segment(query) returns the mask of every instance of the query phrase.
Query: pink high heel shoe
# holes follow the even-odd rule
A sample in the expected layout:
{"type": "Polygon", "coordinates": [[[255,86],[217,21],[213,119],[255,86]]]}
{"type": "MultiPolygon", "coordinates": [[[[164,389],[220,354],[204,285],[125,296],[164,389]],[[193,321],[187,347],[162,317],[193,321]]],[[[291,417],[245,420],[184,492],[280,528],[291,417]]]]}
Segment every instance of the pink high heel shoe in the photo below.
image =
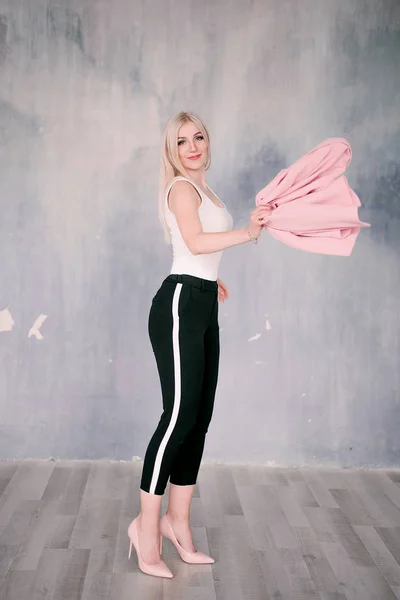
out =
{"type": "MultiPolygon", "coordinates": [[[[128,560],[131,558],[132,544],[136,551],[138,559],[138,564],[141,571],[149,575],[160,577],[171,578],[174,576],[162,559],[161,562],[156,564],[147,564],[143,559],[140,552],[139,543],[137,518],[133,520],[128,529],[128,534],[130,541],[128,560]]],[[[162,535],[160,535],[160,557],[162,552],[162,535]]]]}
{"type": "Polygon", "coordinates": [[[213,558],[199,551],[193,552],[188,552],[180,545],[168,520],[166,514],[160,519],[160,528],[161,534],[172,542],[176,548],[182,560],[187,563],[192,564],[211,564],[215,562],[213,558]]]}

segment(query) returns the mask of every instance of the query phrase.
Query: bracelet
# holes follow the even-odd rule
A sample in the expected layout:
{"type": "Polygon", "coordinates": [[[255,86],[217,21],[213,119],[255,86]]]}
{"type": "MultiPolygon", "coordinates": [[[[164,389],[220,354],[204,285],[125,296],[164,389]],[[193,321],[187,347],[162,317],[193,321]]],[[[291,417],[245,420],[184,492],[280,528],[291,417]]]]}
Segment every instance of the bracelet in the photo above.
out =
{"type": "Polygon", "coordinates": [[[251,232],[249,231],[247,231],[249,238],[253,244],[258,244],[258,238],[256,238],[252,237],[251,232]]]}

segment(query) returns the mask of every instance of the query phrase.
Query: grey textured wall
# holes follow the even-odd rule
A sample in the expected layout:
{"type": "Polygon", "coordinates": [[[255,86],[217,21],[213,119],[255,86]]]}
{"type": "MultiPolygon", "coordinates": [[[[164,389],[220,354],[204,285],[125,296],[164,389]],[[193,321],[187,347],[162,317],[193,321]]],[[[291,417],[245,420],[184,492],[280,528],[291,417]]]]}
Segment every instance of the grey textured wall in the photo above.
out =
{"type": "Polygon", "coordinates": [[[273,464],[400,465],[399,335],[400,307],[400,6],[397,0],[358,0],[315,2],[308,0],[238,0],[161,2],[157,0],[58,0],[0,0],[0,254],[0,457],[129,458],[142,455],[162,409],[157,372],[146,330],[150,300],[170,267],[170,249],[163,244],[156,213],[160,134],[167,117],[182,108],[197,111],[211,128],[213,161],[208,181],[231,209],[236,226],[244,226],[256,194],[278,171],[328,136],[345,136],[353,146],[354,157],[347,177],[364,204],[359,216],[373,225],[362,232],[350,259],[300,253],[265,236],[257,248],[249,245],[226,250],[220,272],[232,295],[220,309],[222,348],[220,379],[214,417],[206,446],[205,459],[269,462],[273,464]]]}

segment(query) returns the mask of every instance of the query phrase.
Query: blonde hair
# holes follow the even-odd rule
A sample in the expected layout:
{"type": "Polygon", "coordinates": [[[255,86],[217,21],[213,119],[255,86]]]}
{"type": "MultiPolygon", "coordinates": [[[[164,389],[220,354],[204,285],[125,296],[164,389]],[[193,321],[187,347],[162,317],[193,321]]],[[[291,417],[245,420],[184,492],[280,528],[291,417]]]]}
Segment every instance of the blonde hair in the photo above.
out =
{"type": "Polygon", "coordinates": [[[176,116],[172,117],[167,123],[164,130],[162,138],[161,163],[161,168],[159,188],[159,218],[164,231],[164,236],[166,243],[171,244],[171,239],[170,232],[165,219],[165,194],[168,186],[176,176],[183,176],[189,179],[191,178],[183,166],[180,160],[178,150],[178,133],[181,126],[188,122],[194,123],[202,134],[208,146],[208,154],[205,166],[206,171],[209,167],[211,162],[209,134],[205,125],[201,119],[195,114],[188,112],[179,112],[176,116]]]}

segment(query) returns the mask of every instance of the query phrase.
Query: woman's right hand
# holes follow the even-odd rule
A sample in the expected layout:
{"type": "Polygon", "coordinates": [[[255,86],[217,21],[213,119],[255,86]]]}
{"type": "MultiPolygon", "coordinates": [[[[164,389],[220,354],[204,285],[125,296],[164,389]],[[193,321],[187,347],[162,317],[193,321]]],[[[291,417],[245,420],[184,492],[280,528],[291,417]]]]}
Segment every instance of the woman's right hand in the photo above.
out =
{"type": "Polygon", "coordinates": [[[266,224],[273,209],[270,205],[265,206],[260,206],[253,210],[250,216],[250,223],[248,229],[253,239],[257,239],[261,235],[262,227],[266,224]]]}

